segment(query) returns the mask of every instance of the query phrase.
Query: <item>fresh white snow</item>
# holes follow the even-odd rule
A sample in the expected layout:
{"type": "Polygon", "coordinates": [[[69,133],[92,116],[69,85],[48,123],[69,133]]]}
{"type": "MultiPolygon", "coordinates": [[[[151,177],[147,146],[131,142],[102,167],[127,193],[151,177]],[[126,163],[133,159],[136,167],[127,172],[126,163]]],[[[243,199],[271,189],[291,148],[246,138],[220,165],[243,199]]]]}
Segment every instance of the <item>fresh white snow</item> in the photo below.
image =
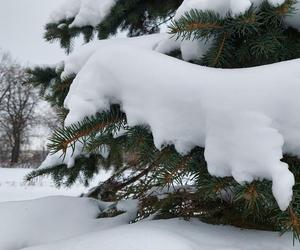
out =
{"type": "Polygon", "coordinates": [[[90,25],[95,27],[103,20],[110,11],[117,1],[118,0],[68,0],[56,10],[51,13],[49,20],[49,22],[53,22],[55,23],[60,21],[66,19],[74,17],[74,21],[71,23],[70,27],[80,27],[90,25]]]}
{"type": "MultiPolygon", "coordinates": [[[[114,7],[118,0],[65,0],[67,1],[54,11],[52,12],[48,21],[51,22],[57,23],[62,20],[70,18],[74,18],[74,20],[69,27],[80,27],[88,25],[95,27],[109,14],[112,7],[114,7]]],[[[213,10],[218,12],[224,17],[229,11],[234,15],[242,14],[249,9],[252,5],[256,6],[262,3],[263,0],[213,0],[215,1],[207,0],[184,0],[182,4],[177,11],[175,18],[179,18],[186,12],[192,9],[213,10]]],[[[293,15],[292,15],[286,19],[287,24],[299,29],[300,29],[299,19],[300,20],[299,12],[300,14],[300,0],[295,4],[296,10],[293,15]]],[[[275,6],[283,4],[285,0],[268,0],[269,3],[275,6]]]]}
{"type": "MultiPolygon", "coordinates": [[[[208,10],[212,10],[218,12],[221,16],[225,16],[227,13],[231,13],[234,15],[239,15],[244,13],[253,5],[258,6],[265,0],[213,0],[215,1],[207,0],[184,0],[182,4],[178,9],[176,13],[175,19],[179,19],[184,14],[192,9],[208,10]]],[[[296,9],[292,15],[286,19],[286,23],[292,27],[300,29],[300,1],[298,0],[295,5],[296,9]]],[[[278,6],[284,3],[286,0],[266,0],[274,6],[278,6]]]]}
{"type": "MultiPolygon", "coordinates": [[[[230,13],[234,16],[242,14],[246,12],[252,5],[257,6],[261,4],[263,0],[200,0],[184,0],[180,7],[178,9],[174,18],[176,20],[180,19],[185,13],[193,9],[204,10],[211,10],[215,11],[224,17],[226,14],[230,13]]],[[[171,35],[169,38],[161,42],[160,46],[179,49],[182,51],[182,58],[186,61],[192,60],[196,60],[202,57],[207,51],[211,44],[211,39],[199,41],[200,40],[185,40],[181,41],[180,39],[176,41],[171,35]]],[[[300,0],[297,0],[295,6],[295,10],[292,14],[288,15],[285,19],[286,24],[300,30],[300,0]]],[[[268,0],[269,3],[275,6],[277,6],[285,2],[282,0],[268,0]]]]}
{"type": "MultiPolygon", "coordinates": [[[[300,60],[296,60],[249,69],[229,70],[213,69],[194,65],[161,54],[176,49],[181,49],[184,60],[190,60],[202,56],[211,44],[192,41],[176,41],[165,34],[161,34],[131,39],[118,39],[94,42],[85,46],[79,51],[71,55],[65,60],[63,77],[73,73],[77,74],[64,104],[70,111],[66,121],[66,125],[82,120],[86,116],[108,109],[110,104],[118,101],[126,113],[129,125],[147,124],[151,128],[157,149],[166,144],[174,144],[180,153],[185,154],[195,146],[205,147],[205,156],[210,174],[218,176],[233,176],[239,183],[250,182],[255,179],[265,178],[273,181],[273,194],[282,210],[286,209],[291,199],[294,176],[288,171],[288,166],[280,161],[284,152],[300,156],[300,118],[298,114],[300,106],[300,60]]],[[[299,248],[298,242],[293,248],[291,233],[280,237],[278,233],[252,230],[242,230],[228,226],[215,226],[202,223],[196,220],[186,221],[179,219],[153,221],[145,220],[129,225],[137,210],[137,201],[122,201],[117,204],[100,202],[92,199],[58,196],[60,194],[76,196],[85,191],[82,185],[78,183],[71,189],[56,189],[48,177],[39,178],[28,184],[23,183],[23,178],[30,170],[0,168],[0,250],[97,250],[101,249],[116,250],[216,250],[290,250],[299,248]],[[117,217],[97,219],[98,214],[112,205],[125,212],[117,217]],[[43,196],[49,197],[32,200],[43,196]]],[[[109,12],[118,0],[70,0],[61,8],[51,14],[50,22],[56,22],[68,18],[75,18],[71,26],[97,25],[109,12]]],[[[177,12],[175,19],[192,8],[205,9],[213,9],[223,15],[229,11],[236,15],[244,12],[253,4],[258,4],[263,0],[185,0],[177,12]]],[[[296,13],[286,18],[287,25],[300,29],[300,2],[298,0],[296,13]]],[[[47,167],[62,162],[60,152],[47,158],[41,167],[47,167]]],[[[83,153],[79,145],[73,155],[70,151],[64,161],[70,168],[78,155],[83,153]]],[[[94,183],[106,179],[109,174],[95,177],[94,183]]],[[[284,0],[268,0],[273,5],[281,4],[284,0]]]]}
{"type": "Polygon", "coordinates": [[[94,52],[87,55],[87,48],[91,51],[91,45],[83,48],[82,57],[79,52],[66,58],[64,75],[76,73],[76,77],[65,100],[65,107],[70,110],[66,120],[66,125],[82,120],[86,116],[108,109],[110,103],[119,102],[126,114],[129,125],[148,124],[153,132],[155,144],[159,149],[162,145],[173,143],[178,151],[184,154],[196,146],[206,147],[205,155],[210,173],[219,177],[232,176],[240,183],[247,182],[260,178],[265,178],[273,181],[273,193],[281,209],[286,209],[292,197],[292,188],[294,184],[294,176],[288,171],[288,166],[280,161],[284,152],[300,156],[300,119],[297,114],[300,107],[300,77],[299,72],[300,60],[296,60],[253,68],[230,70],[208,68],[184,62],[153,51],[157,46],[165,34],[127,39],[113,40],[94,43],[94,52]],[[154,43],[149,47],[149,40],[154,43]],[[144,41],[147,46],[141,46],[144,41]],[[155,66],[155,71],[149,70],[155,66]]]}
{"type": "Polygon", "coordinates": [[[96,220],[92,220],[99,214],[99,209],[96,201],[82,198],[62,197],[56,197],[58,196],[26,201],[10,202],[0,203],[0,236],[0,250],[9,250],[20,249],[29,246],[49,243],[58,240],[76,236],[92,231],[96,226],[96,220]]]}
{"type": "MultiPolygon", "coordinates": [[[[70,110],[66,120],[66,125],[80,121],[85,117],[108,109],[111,103],[120,102],[127,117],[130,126],[145,124],[151,128],[157,148],[167,144],[174,144],[179,153],[186,154],[195,146],[205,147],[205,156],[210,174],[221,177],[232,176],[238,183],[250,182],[256,179],[265,178],[273,181],[273,193],[280,208],[285,211],[291,200],[294,178],[287,165],[280,161],[284,152],[300,156],[300,119],[297,114],[300,107],[300,77],[299,72],[300,60],[296,60],[254,68],[233,70],[214,69],[193,65],[161,54],[176,49],[181,49],[184,60],[190,60],[199,57],[209,48],[211,42],[185,41],[176,41],[167,34],[161,34],[135,38],[115,39],[93,42],[65,59],[63,77],[73,73],[77,74],[65,102],[65,107],[70,110]]],[[[52,15],[52,21],[57,22],[63,18],[74,16],[73,26],[89,24],[95,25],[97,17],[99,23],[117,1],[113,0],[100,1],[78,0],[73,5],[67,4],[52,15]]],[[[179,18],[187,11],[192,9],[213,10],[224,16],[228,11],[235,15],[245,12],[252,4],[259,5],[263,0],[184,0],[177,11],[175,19],[179,18]]],[[[286,23],[296,28],[300,26],[300,8],[286,19],[286,23]]],[[[65,163],[72,167],[75,158],[84,152],[80,148],[70,157],[66,157],[65,163]]],[[[58,161],[59,152],[55,155],[49,157],[43,166],[50,166],[58,161]]],[[[277,6],[283,3],[283,0],[268,0],[272,5],[277,6]]],[[[298,0],[296,7],[300,7],[298,0]]]]}
{"type": "Polygon", "coordinates": [[[28,201],[0,203],[0,250],[97,250],[101,249],[114,250],[231,250],[293,250],[299,247],[298,243],[293,247],[291,234],[287,234],[281,237],[275,232],[267,232],[252,230],[243,230],[227,226],[215,226],[202,223],[197,220],[185,221],[181,219],[160,220],[156,221],[145,220],[134,224],[128,224],[136,210],[136,202],[128,201],[118,206],[126,212],[116,217],[96,219],[97,215],[111,204],[85,198],[76,198],[57,196],[28,201]]]}
{"type": "Polygon", "coordinates": [[[96,250],[100,249],[117,250],[210,250],[293,250],[298,249],[299,245],[292,246],[291,235],[286,235],[280,238],[278,233],[262,232],[258,231],[242,230],[227,226],[214,226],[205,224],[195,220],[188,222],[181,219],[173,219],[169,220],[147,221],[129,225],[123,225],[106,230],[47,245],[29,248],[25,250],[96,250]]]}
{"type": "Polygon", "coordinates": [[[75,143],[75,147],[74,149],[70,148],[67,149],[65,153],[65,157],[62,157],[62,152],[57,152],[53,154],[48,154],[46,158],[39,167],[39,169],[44,169],[57,165],[63,164],[67,165],[68,168],[70,168],[74,166],[76,158],[79,156],[84,154],[84,152],[82,152],[83,148],[83,144],[81,142],[77,142],[75,143]]]}
{"type": "Polygon", "coordinates": [[[50,177],[39,177],[35,179],[30,182],[25,182],[24,177],[33,169],[9,168],[0,168],[0,202],[13,201],[26,200],[50,196],[64,195],[71,196],[78,196],[84,193],[88,192],[88,190],[96,185],[101,181],[105,180],[110,176],[110,172],[101,171],[92,181],[90,187],[84,187],[84,185],[79,182],[75,183],[71,188],[62,187],[58,189],[55,187],[54,183],[50,177]]]}
{"type": "MultiPolygon", "coordinates": [[[[112,7],[114,7],[118,0],[67,0],[64,4],[51,13],[49,20],[49,22],[57,23],[62,20],[74,17],[74,21],[70,25],[70,27],[80,27],[88,25],[95,27],[108,15],[112,7]]],[[[222,16],[225,16],[229,12],[235,15],[241,14],[248,10],[252,5],[257,6],[262,3],[263,0],[213,0],[215,1],[207,0],[184,0],[182,4],[176,12],[174,19],[178,19],[187,12],[192,9],[209,10],[213,10],[217,12],[222,16]]],[[[165,53],[175,49],[180,49],[182,53],[182,58],[186,61],[198,59],[202,57],[210,46],[210,41],[195,41],[197,40],[189,41],[185,40],[181,41],[170,36],[166,36],[158,45],[157,51],[165,53]]],[[[295,10],[292,14],[287,16],[285,21],[288,25],[300,30],[300,0],[297,0],[295,6],[295,10]]],[[[285,0],[268,0],[270,4],[277,6],[283,3],[285,0]]]]}

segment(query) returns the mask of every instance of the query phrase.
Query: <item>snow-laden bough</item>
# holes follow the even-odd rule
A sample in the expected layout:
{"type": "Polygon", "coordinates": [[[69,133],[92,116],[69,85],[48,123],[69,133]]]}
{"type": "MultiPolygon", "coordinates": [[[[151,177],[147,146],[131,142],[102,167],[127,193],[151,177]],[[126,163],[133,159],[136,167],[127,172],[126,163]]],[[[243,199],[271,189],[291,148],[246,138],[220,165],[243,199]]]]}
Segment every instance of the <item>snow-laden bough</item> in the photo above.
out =
{"type": "MultiPolygon", "coordinates": [[[[110,13],[112,8],[117,4],[118,0],[66,0],[58,9],[52,12],[48,21],[50,23],[58,23],[63,20],[67,19],[74,18],[73,22],[70,25],[70,27],[76,27],[91,26],[95,27],[110,13]]],[[[175,19],[179,18],[186,12],[190,11],[191,9],[212,10],[217,12],[224,17],[227,13],[231,13],[234,15],[238,15],[247,11],[252,6],[259,6],[264,0],[188,0],[184,0],[182,4],[177,11],[175,19]]],[[[294,15],[289,15],[286,19],[287,24],[295,28],[300,29],[300,1],[296,1],[294,15]]],[[[283,4],[285,0],[267,0],[271,5],[276,6],[283,4]]]]}
{"type": "MultiPolygon", "coordinates": [[[[265,178],[273,181],[273,193],[282,211],[287,208],[292,198],[292,188],[294,184],[294,178],[287,165],[280,161],[284,153],[300,156],[300,118],[298,114],[300,106],[300,59],[286,62],[246,69],[215,69],[193,65],[162,54],[179,48],[185,61],[197,59],[206,53],[211,41],[181,41],[173,39],[167,34],[160,34],[130,39],[117,39],[95,42],[88,44],[65,60],[62,78],[73,73],[77,74],[65,102],[65,107],[70,110],[66,120],[66,125],[82,120],[83,118],[108,109],[112,102],[121,103],[130,126],[145,124],[151,128],[157,149],[166,144],[174,144],[179,153],[186,154],[195,146],[205,147],[205,156],[210,174],[221,177],[232,176],[240,183],[249,182],[255,179],[265,178]]],[[[63,19],[75,17],[71,27],[89,25],[95,26],[109,14],[112,7],[116,4],[117,0],[94,1],[86,0],[76,0],[73,4],[68,3],[51,15],[50,22],[58,22],[63,19]]],[[[184,0],[175,16],[175,20],[191,9],[212,10],[224,16],[228,13],[239,16],[253,6],[258,6],[264,0],[184,0]]],[[[294,13],[285,18],[286,25],[300,30],[300,1],[296,1],[294,13]]],[[[44,167],[49,166],[58,159],[60,152],[47,158],[44,167]]],[[[71,158],[63,161],[71,167],[77,154],[70,153],[71,158]]],[[[267,0],[272,6],[280,6],[284,0],[267,0]]]]}
{"type": "Polygon", "coordinates": [[[65,75],[76,73],[77,75],[71,86],[69,93],[65,101],[65,107],[70,110],[65,122],[66,126],[79,121],[85,117],[109,109],[110,104],[116,101],[121,104],[130,126],[142,124],[149,125],[153,134],[156,148],[166,144],[174,144],[179,153],[186,154],[195,146],[205,147],[205,156],[210,174],[221,177],[232,176],[240,183],[249,182],[255,179],[265,178],[273,181],[273,193],[281,209],[285,210],[291,201],[294,178],[287,165],[280,161],[284,153],[300,156],[300,118],[298,114],[300,107],[300,60],[296,60],[252,68],[231,70],[209,68],[188,63],[159,53],[155,50],[164,35],[156,35],[147,37],[127,39],[129,43],[117,39],[112,43],[101,41],[84,49],[82,53],[71,55],[65,62],[65,75]],[[147,42],[143,45],[143,39],[147,42]]]}

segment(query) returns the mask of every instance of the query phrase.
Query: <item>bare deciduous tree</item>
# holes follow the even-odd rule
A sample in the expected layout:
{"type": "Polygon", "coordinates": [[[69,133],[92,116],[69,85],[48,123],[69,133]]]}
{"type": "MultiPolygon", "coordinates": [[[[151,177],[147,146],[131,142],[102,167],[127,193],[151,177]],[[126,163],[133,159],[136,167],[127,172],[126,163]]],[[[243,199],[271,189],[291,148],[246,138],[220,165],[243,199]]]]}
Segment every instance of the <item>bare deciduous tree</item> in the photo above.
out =
{"type": "Polygon", "coordinates": [[[28,76],[25,71],[19,64],[9,63],[6,65],[1,67],[0,80],[0,127],[0,132],[5,141],[10,152],[10,162],[13,164],[18,162],[20,156],[21,146],[24,142],[26,138],[26,133],[30,127],[34,124],[35,120],[34,109],[38,101],[38,96],[29,84],[25,84],[28,76]]]}

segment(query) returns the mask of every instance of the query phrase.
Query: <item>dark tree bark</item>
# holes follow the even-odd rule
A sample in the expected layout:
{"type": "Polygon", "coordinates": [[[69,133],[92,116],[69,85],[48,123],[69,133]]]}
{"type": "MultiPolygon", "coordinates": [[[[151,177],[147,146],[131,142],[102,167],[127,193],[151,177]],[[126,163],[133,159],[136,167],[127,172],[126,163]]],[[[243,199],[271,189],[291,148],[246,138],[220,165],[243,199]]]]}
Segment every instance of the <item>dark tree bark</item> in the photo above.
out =
{"type": "Polygon", "coordinates": [[[18,131],[14,131],[14,133],[12,135],[14,143],[13,143],[11,151],[11,163],[13,164],[18,163],[20,156],[21,140],[21,136],[19,132],[18,131]]]}

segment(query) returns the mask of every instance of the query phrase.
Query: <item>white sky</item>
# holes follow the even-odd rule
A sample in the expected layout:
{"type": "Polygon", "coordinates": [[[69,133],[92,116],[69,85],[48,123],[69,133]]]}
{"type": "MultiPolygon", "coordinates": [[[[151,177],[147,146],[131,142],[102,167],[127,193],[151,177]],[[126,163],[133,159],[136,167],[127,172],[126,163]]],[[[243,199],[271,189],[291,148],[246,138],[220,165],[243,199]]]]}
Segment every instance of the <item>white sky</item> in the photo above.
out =
{"type": "Polygon", "coordinates": [[[52,44],[44,41],[43,37],[44,27],[52,10],[58,6],[59,7],[64,0],[0,0],[0,48],[10,52],[14,58],[24,65],[33,64],[50,64],[59,62],[63,58],[64,54],[63,50],[59,47],[58,43],[52,44]]]}
{"type": "MultiPolygon", "coordinates": [[[[25,66],[36,64],[40,65],[45,64],[52,64],[57,63],[63,59],[65,55],[63,50],[60,48],[58,43],[50,44],[43,39],[44,27],[52,10],[60,6],[65,0],[0,0],[0,48],[11,53],[13,58],[25,66]]],[[[30,146],[33,149],[41,149],[45,143],[48,131],[43,128],[35,129],[34,133],[41,136],[32,138],[30,146]]],[[[39,112],[49,112],[49,107],[42,105],[46,103],[42,103],[39,107],[39,112]]]]}

